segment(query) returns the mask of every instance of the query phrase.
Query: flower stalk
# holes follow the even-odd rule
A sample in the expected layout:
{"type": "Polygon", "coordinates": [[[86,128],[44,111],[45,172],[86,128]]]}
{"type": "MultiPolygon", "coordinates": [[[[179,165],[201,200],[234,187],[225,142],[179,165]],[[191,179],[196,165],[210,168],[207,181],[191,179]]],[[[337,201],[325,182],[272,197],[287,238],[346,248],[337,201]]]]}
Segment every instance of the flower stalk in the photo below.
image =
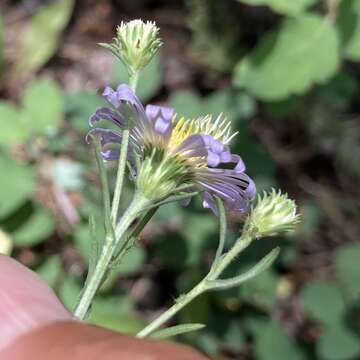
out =
{"type": "MultiPolygon", "coordinates": [[[[149,205],[149,200],[136,193],[132,202],[121,218],[116,227],[115,234],[115,238],[108,234],[106,237],[105,243],[102,249],[101,253],[94,270],[89,280],[86,284],[83,293],[74,313],[74,316],[83,321],[87,314],[96,292],[103,282],[105,274],[109,270],[109,266],[114,259],[114,255],[119,247],[125,247],[130,238],[124,236],[129,229],[134,220],[136,219],[144,208],[149,205]]],[[[120,261],[119,256],[116,261],[120,261]]]]}

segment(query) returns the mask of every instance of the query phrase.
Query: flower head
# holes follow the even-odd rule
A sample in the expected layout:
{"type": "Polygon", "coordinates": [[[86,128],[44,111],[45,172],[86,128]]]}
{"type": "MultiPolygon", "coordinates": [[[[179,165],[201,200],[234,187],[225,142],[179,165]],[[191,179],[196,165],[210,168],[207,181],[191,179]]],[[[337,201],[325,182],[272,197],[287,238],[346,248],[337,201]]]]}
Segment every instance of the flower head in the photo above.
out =
{"type": "Polygon", "coordinates": [[[162,44],[162,43],[158,35],[159,29],[154,22],[147,21],[146,23],[139,19],[128,22],[121,22],[120,26],[117,27],[117,34],[112,44],[99,44],[110,49],[116,56],[122,60],[127,67],[130,74],[134,73],[136,71],[140,70],[147,65],[162,44]]]}
{"type": "Polygon", "coordinates": [[[288,198],[287,194],[282,194],[280,190],[278,191],[273,189],[268,193],[264,192],[262,197],[258,195],[257,203],[252,208],[245,227],[250,231],[253,231],[255,236],[259,238],[264,237],[277,235],[281,233],[286,233],[293,232],[296,226],[300,221],[300,216],[297,212],[296,205],[294,201],[288,198]]]}
{"type": "Polygon", "coordinates": [[[219,196],[232,211],[245,212],[250,201],[256,193],[254,182],[245,174],[245,166],[239,155],[231,153],[228,144],[233,136],[230,129],[230,123],[220,115],[214,121],[210,115],[193,120],[187,120],[183,118],[177,118],[172,108],[153,105],[148,105],[144,108],[140,101],[129,87],[123,84],[118,87],[116,91],[108,87],[104,91],[103,95],[113,108],[100,108],[90,119],[91,126],[95,125],[101,120],[109,120],[119,128],[120,132],[96,127],[89,132],[100,136],[103,157],[107,160],[113,160],[119,158],[119,150],[113,146],[121,142],[121,130],[126,126],[130,127],[129,158],[140,158],[141,165],[137,170],[136,178],[137,188],[148,198],[157,199],[169,196],[181,186],[188,185],[189,191],[197,189],[204,191],[203,196],[203,206],[217,212],[214,195],[219,196]],[[224,168],[224,164],[233,164],[232,168],[224,168]]]}

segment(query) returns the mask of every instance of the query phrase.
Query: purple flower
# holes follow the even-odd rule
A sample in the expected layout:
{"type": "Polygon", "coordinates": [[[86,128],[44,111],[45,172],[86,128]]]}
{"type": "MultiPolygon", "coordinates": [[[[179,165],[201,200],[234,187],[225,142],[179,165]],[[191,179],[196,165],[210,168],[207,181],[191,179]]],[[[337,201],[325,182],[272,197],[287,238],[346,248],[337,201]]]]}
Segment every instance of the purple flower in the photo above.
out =
{"type": "Polygon", "coordinates": [[[203,190],[203,206],[217,212],[214,195],[219,196],[230,210],[238,212],[245,212],[256,193],[255,185],[251,178],[245,174],[245,166],[239,155],[232,154],[228,145],[230,141],[235,134],[231,134],[230,123],[220,115],[214,122],[210,115],[190,121],[184,118],[176,119],[172,108],[153,105],[147,105],[145,109],[134,93],[127,85],[122,84],[115,91],[109,87],[105,88],[103,95],[112,108],[99,108],[90,119],[90,125],[94,127],[89,133],[99,136],[102,148],[102,154],[105,160],[113,160],[118,158],[119,154],[118,146],[121,142],[121,130],[126,127],[130,130],[129,153],[129,159],[135,154],[141,158],[143,163],[137,174],[137,186],[149,197],[160,197],[169,195],[181,185],[188,184],[192,187],[203,190]],[[112,130],[95,127],[101,120],[109,121],[116,125],[119,131],[112,130]],[[224,168],[224,164],[234,164],[233,169],[224,168]]]}

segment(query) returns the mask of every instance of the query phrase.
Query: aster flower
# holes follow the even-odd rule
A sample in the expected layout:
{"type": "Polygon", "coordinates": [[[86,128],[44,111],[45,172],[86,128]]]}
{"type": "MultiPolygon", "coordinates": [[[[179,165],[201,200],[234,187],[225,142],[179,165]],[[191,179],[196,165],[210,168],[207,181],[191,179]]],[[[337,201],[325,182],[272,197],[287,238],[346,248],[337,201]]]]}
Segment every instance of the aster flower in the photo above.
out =
{"type": "Polygon", "coordinates": [[[232,153],[228,145],[230,141],[236,134],[231,134],[230,123],[220,115],[214,121],[210,115],[193,120],[182,118],[177,118],[172,108],[153,105],[148,105],[144,107],[129,86],[122,84],[116,90],[106,87],[103,93],[104,98],[109,102],[110,107],[99,108],[90,119],[90,124],[93,128],[88,135],[98,135],[102,148],[102,155],[105,160],[116,160],[119,156],[118,146],[121,142],[121,130],[126,127],[130,129],[129,154],[129,160],[134,163],[136,159],[140,160],[136,172],[136,181],[137,189],[150,199],[159,199],[169,196],[179,188],[188,185],[188,191],[193,191],[197,189],[203,191],[203,206],[217,212],[214,195],[220,197],[231,211],[246,212],[250,200],[254,197],[256,191],[254,183],[245,172],[245,166],[240,156],[232,153]],[[118,131],[96,127],[101,120],[109,121],[116,125],[118,131]],[[224,164],[233,164],[233,169],[225,168],[224,164]]]}

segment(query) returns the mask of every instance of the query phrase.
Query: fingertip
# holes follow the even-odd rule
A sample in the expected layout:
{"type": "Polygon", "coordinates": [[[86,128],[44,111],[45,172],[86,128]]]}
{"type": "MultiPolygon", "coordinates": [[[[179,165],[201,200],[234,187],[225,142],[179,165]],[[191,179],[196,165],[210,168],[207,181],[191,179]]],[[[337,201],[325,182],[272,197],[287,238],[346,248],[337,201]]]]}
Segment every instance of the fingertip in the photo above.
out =
{"type": "Polygon", "coordinates": [[[41,280],[39,276],[18,262],[11,258],[0,254],[0,316],[1,320],[0,325],[0,350],[6,346],[17,337],[32,329],[55,321],[62,320],[71,319],[71,316],[61,304],[52,290],[41,280]]]}

